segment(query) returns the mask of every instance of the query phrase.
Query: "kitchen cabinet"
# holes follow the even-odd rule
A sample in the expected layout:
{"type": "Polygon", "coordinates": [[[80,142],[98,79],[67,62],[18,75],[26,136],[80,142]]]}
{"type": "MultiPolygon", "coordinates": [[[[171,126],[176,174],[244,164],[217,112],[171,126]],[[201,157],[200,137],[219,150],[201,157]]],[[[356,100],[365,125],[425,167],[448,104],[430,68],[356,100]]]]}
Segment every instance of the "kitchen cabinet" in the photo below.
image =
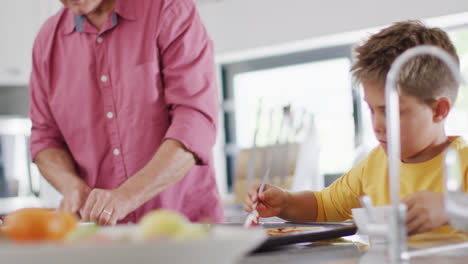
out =
{"type": "Polygon", "coordinates": [[[24,86],[28,84],[31,67],[31,57],[34,40],[41,26],[45,21],[49,17],[58,11],[61,6],[60,0],[16,0],[14,1],[2,1],[0,12],[0,33],[1,37],[0,46],[0,87],[24,86]]]}

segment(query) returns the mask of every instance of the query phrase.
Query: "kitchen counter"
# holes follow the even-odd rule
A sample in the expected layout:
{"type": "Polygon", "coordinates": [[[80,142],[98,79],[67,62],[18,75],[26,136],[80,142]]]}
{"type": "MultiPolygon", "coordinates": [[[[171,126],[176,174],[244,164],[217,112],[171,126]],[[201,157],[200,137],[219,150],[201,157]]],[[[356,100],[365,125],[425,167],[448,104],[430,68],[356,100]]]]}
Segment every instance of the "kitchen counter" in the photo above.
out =
{"type": "MultiPolygon", "coordinates": [[[[309,264],[324,263],[347,264],[385,264],[389,263],[385,246],[369,248],[369,241],[367,236],[359,235],[355,235],[329,241],[320,241],[293,245],[281,247],[267,252],[262,252],[250,254],[239,260],[236,264],[294,264],[305,263],[309,264]]],[[[468,243],[456,237],[445,237],[442,239],[435,239],[430,242],[413,242],[409,244],[411,257],[407,263],[412,264],[438,264],[453,263],[468,264],[468,243]],[[436,249],[447,249],[447,247],[455,247],[459,245],[464,245],[461,249],[442,250],[441,252],[432,252],[436,249]]],[[[245,213],[240,206],[229,206],[226,208],[226,216],[229,222],[242,223],[245,218],[245,213]]],[[[261,218],[261,222],[280,222],[284,220],[278,218],[261,218]]]]}
{"type": "Polygon", "coordinates": [[[14,211],[22,208],[33,207],[42,207],[41,200],[38,198],[33,196],[29,196],[27,197],[16,197],[4,198],[0,198],[0,216],[5,215],[14,211]]]}
{"type": "MultiPolygon", "coordinates": [[[[305,263],[309,264],[320,263],[353,264],[384,264],[389,263],[386,253],[386,247],[368,249],[368,245],[361,242],[359,236],[351,236],[339,242],[316,242],[305,244],[293,245],[280,248],[276,250],[251,254],[241,259],[237,264],[274,264],[278,263],[294,264],[305,263]]],[[[468,263],[468,243],[447,245],[444,248],[453,247],[461,247],[457,249],[443,250],[439,251],[434,249],[442,249],[442,247],[419,250],[410,250],[411,258],[406,262],[401,263],[418,264],[434,264],[457,263],[464,264],[468,263]]]]}
{"type": "Polygon", "coordinates": [[[58,208],[59,204],[57,201],[51,201],[43,199],[33,196],[21,196],[23,197],[18,197],[0,198],[0,218],[10,213],[23,208],[49,208],[51,209],[58,208]]]}

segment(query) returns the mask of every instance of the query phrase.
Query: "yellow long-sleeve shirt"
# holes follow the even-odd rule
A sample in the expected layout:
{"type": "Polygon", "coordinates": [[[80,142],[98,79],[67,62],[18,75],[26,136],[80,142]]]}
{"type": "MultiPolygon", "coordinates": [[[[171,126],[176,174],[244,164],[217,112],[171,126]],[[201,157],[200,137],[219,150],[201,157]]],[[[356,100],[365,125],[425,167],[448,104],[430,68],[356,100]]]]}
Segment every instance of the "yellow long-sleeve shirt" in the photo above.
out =
{"type": "MultiPolygon", "coordinates": [[[[374,206],[381,206],[390,204],[388,177],[388,163],[387,156],[382,147],[378,146],[362,161],[328,187],[319,192],[314,192],[317,200],[318,209],[317,222],[338,221],[343,221],[352,218],[351,209],[360,207],[359,198],[363,195],[369,195],[372,199],[374,206]]],[[[428,161],[417,163],[400,163],[400,198],[402,199],[414,192],[425,190],[440,193],[444,193],[443,160],[445,151],[428,161]]],[[[449,137],[452,142],[450,146],[455,148],[459,152],[462,166],[462,170],[464,178],[464,190],[467,191],[468,181],[468,148],[462,137],[449,137]]],[[[450,233],[454,231],[448,226],[444,226],[430,233],[450,233]]]]}

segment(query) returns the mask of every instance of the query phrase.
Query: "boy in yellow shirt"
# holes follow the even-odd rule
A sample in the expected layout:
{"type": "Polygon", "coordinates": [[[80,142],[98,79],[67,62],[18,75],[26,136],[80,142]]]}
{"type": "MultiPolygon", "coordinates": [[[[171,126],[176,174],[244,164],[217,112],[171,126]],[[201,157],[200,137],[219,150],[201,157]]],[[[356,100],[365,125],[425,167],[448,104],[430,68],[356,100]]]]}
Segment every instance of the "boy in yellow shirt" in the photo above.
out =
{"type": "MultiPolygon", "coordinates": [[[[357,57],[351,69],[353,76],[364,88],[364,98],[371,112],[374,133],[380,144],[363,160],[330,186],[319,192],[306,191],[302,192],[290,192],[271,185],[266,185],[263,192],[257,195],[259,185],[254,185],[249,188],[244,207],[245,211],[250,212],[254,203],[259,200],[257,209],[261,217],[277,216],[291,221],[304,222],[342,221],[352,218],[351,209],[360,207],[359,197],[368,194],[376,206],[389,205],[387,146],[385,112],[385,80],[391,65],[396,58],[407,49],[419,45],[434,45],[446,51],[458,62],[459,60],[454,47],[446,33],[438,28],[429,28],[417,21],[406,21],[397,23],[372,36],[362,45],[356,48],[357,57]]],[[[467,185],[468,148],[460,137],[453,137],[445,135],[444,122],[457,97],[458,85],[446,65],[436,58],[427,56],[414,57],[401,71],[399,78],[400,96],[401,156],[400,197],[407,206],[407,230],[410,235],[425,232],[443,233],[452,232],[444,208],[444,188],[443,163],[444,153],[448,146],[456,148],[460,153],[463,166],[465,192],[467,185]]]]}

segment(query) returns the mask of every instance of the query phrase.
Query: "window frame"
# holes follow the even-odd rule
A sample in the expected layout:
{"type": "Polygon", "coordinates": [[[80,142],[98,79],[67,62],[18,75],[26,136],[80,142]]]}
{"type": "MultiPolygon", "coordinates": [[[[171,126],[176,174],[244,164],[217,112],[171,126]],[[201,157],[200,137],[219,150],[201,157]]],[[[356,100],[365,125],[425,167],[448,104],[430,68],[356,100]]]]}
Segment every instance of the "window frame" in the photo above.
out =
{"type": "MultiPolygon", "coordinates": [[[[232,192],[234,182],[236,162],[238,151],[236,132],[236,114],[234,106],[234,78],[236,74],[276,68],[339,58],[347,58],[352,62],[352,51],[354,43],[341,45],[324,47],[320,48],[280,55],[245,60],[239,62],[220,64],[222,90],[223,94],[222,101],[222,108],[224,120],[223,126],[224,128],[224,134],[226,171],[228,192],[232,192]]],[[[360,97],[360,93],[359,89],[352,89],[353,85],[351,82],[350,86],[352,90],[352,101],[354,125],[354,143],[355,147],[359,146],[362,142],[362,118],[360,97]]],[[[327,179],[327,175],[323,176],[327,179]]]]}

